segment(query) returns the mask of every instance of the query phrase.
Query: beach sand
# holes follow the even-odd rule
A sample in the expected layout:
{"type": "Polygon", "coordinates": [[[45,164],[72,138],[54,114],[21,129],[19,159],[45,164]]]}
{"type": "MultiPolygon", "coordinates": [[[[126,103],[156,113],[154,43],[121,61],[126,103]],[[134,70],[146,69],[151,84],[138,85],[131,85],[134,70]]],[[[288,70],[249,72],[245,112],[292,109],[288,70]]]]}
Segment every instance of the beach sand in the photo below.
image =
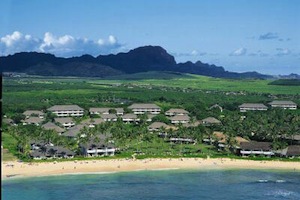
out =
{"type": "Polygon", "coordinates": [[[265,161],[244,160],[224,158],[209,159],[195,158],[183,158],[161,159],[152,159],[147,159],[140,160],[130,159],[115,159],[101,160],[69,161],[58,162],[54,161],[52,162],[30,163],[11,161],[2,162],[2,180],[10,178],[23,177],[30,177],[43,176],[67,174],[86,173],[125,172],[126,171],[149,170],[186,169],[205,169],[203,170],[212,169],[266,169],[300,171],[300,162],[265,161]]]}

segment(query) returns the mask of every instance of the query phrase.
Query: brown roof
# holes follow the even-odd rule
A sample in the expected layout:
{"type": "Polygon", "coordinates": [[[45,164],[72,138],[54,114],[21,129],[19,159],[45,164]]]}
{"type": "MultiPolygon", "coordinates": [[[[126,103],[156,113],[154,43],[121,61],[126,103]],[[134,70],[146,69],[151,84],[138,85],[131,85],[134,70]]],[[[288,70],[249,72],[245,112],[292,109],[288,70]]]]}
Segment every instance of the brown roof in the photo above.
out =
{"type": "Polygon", "coordinates": [[[41,126],[45,129],[48,130],[54,130],[58,133],[60,133],[64,132],[64,129],[58,126],[51,122],[49,122],[41,126]]]}
{"type": "Polygon", "coordinates": [[[293,105],[293,106],[297,105],[295,102],[291,101],[281,101],[275,100],[277,101],[273,101],[268,104],[273,105],[293,105]]]}
{"type": "Polygon", "coordinates": [[[236,136],[235,139],[236,141],[239,145],[243,142],[248,142],[250,141],[242,137],[238,136],[236,136]]]}
{"type": "Polygon", "coordinates": [[[288,146],[286,154],[288,156],[300,156],[300,145],[292,145],[288,146]]]}
{"type": "Polygon", "coordinates": [[[73,123],[74,122],[72,118],[70,117],[64,117],[60,118],[56,118],[54,119],[56,123],[57,122],[61,124],[68,123],[73,123]]]}
{"type": "Polygon", "coordinates": [[[182,125],[185,127],[196,127],[201,124],[201,121],[198,120],[194,122],[190,122],[182,125]]]}
{"type": "Polygon", "coordinates": [[[168,128],[168,125],[162,122],[155,122],[153,123],[147,127],[149,128],[153,128],[157,129],[162,127],[163,128],[168,128]]]}
{"type": "Polygon", "coordinates": [[[9,124],[13,124],[15,122],[11,119],[9,118],[5,118],[1,121],[4,123],[9,124]]]}
{"type": "Polygon", "coordinates": [[[180,113],[184,114],[188,114],[189,112],[183,109],[177,108],[172,108],[173,109],[169,109],[168,111],[165,112],[167,113],[179,113],[182,114],[180,113]]]}
{"type": "Polygon", "coordinates": [[[270,142],[261,142],[251,141],[249,142],[240,142],[242,143],[240,145],[241,149],[248,150],[270,150],[272,149],[271,144],[270,142]]]}
{"type": "Polygon", "coordinates": [[[215,136],[219,142],[225,142],[225,141],[227,137],[223,132],[215,131],[213,133],[214,138],[215,136]]]}
{"type": "Polygon", "coordinates": [[[121,117],[123,119],[138,119],[137,115],[135,114],[126,114],[121,117]]]}
{"type": "Polygon", "coordinates": [[[266,108],[268,107],[263,104],[259,103],[245,103],[241,105],[240,104],[239,108],[245,108],[243,107],[250,108],[266,108]]]}
{"type": "Polygon", "coordinates": [[[147,103],[143,103],[139,104],[135,103],[128,107],[130,109],[138,109],[136,108],[141,109],[160,109],[160,107],[155,104],[147,103]]]}
{"type": "Polygon", "coordinates": [[[72,127],[66,131],[63,135],[63,136],[72,137],[77,137],[78,133],[79,134],[81,130],[82,129],[86,126],[84,125],[77,125],[73,127],[72,127]]]}
{"type": "Polygon", "coordinates": [[[208,117],[202,120],[203,123],[215,124],[219,124],[222,122],[217,119],[213,117],[208,117]]]}
{"type": "Polygon", "coordinates": [[[105,119],[117,119],[118,117],[114,114],[104,114],[100,116],[102,117],[100,118],[105,119]]]}
{"type": "Polygon", "coordinates": [[[190,119],[190,117],[186,115],[177,115],[175,116],[170,118],[170,120],[175,121],[189,121],[190,119]]]}
{"type": "Polygon", "coordinates": [[[296,141],[300,141],[300,134],[295,134],[297,135],[287,136],[286,135],[282,137],[285,139],[294,140],[296,141]]]}
{"type": "Polygon", "coordinates": [[[91,138],[88,142],[84,144],[82,143],[80,143],[80,146],[85,148],[88,149],[98,148],[102,148],[109,147],[107,148],[112,148],[115,146],[112,144],[110,144],[106,141],[111,138],[111,135],[110,134],[104,135],[105,134],[100,134],[95,137],[91,138]],[[98,138],[99,142],[95,142],[97,141],[96,138],[98,138]]]}
{"type": "Polygon", "coordinates": [[[109,112],[109,110],[115,110],[119,113],[124,112],[124,109],[122,108],[102,108],[94,107],[96,108],[91,108],[90,107],[89,112],[97,112],[101,113],[105,112],[109,112]]]}
{"type": "Polygon", "coordinates": [[[77,105],[56,105],[51,107],[47,110],[52,111],[62,111],[77,110],[83,110],[81,111],[85,110],[77,105]]]}
{"type": "Polygon", "coordinates": [[[27,116],[34,115],[43,115],[45,114],[41,111],[37,110],[27,110],[24,112],[22,113],[27,116]]]}
{"type": "Polygon", "coordinates": [[[24,120],[23,121],[23,122],[30,123],[40,123],[45,119],[42,119],[38,117],[30,117],[24,120]]]}

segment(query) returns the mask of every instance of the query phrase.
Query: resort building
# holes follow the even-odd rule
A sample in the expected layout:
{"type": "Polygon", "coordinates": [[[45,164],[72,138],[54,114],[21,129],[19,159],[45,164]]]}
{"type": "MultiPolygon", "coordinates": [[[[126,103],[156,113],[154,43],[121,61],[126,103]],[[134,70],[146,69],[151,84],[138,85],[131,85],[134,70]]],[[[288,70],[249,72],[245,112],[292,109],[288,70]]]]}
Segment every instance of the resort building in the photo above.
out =
{"type": "Polygon", "coordinates": [[[207,126],[214,125],[220,125],[221,123],[222,122],[217,119],[213,117],[208,117],[202,120],[202,124],[207,126]]]}
{"type": "Polygon", "coordinates": [[[184,124],[189,123],[190,117],[186,115],[177,115],[175,116],[170,118],[172,124],[184,124]]]}
{"type": "Polygon", "coordinates": [[[192,144],[196,142],[195,140],[190,138],[176,137],[171,137],[170,139],[169,137],[169,142],[172,143],[183,143],[187,144],[192,143],[192,144]]]}
{"type": "Polygon", "coordinates": [[[261,142],[251,141],[249,142],[241,142],[240,147],[239,154],[243,156],[256,155],[262,155],[270,157],[270,156],[274,156],[274,152],[272,150],[271,143],[269,142],[261,142]]]}
{"type": "Polygon", "coordinates": [[[280,136],[277,137],[281,137],[279,138],[283,139],[289,143],[290,144],[299,144],[300,146],[300,134],[293,134],[295,135],[286,136],[288,135],[280,136]]]}
{"type": "Polygon", "coordinates": [[[60,146],[45,146],[38,149],[34,150],[29,154],[32,159],[38,160],[45,159],[62,158],[73,158],[75,155],[75,153],[71,151],[70,150],[60,146]]]}
{"type": "Polygon", "coordinates": [[[2,122],[8,125],[16,125],[12,119],[8,118],[4,118],[3,120],[2,118],[2,122]]]}
{"type": "Polygon", "coordinates": [[[127,108],[131,109],[134,114],[141,114],[148,113],[153,114],[155,115],[160,113],[161,111],[160,107],[154,104],[133,104],[127,108]]]}
{"type": "Polygon", "coordinates": [[[177,108],[173,109],[173,108],[165,112],[165,115],[171,117],[177,115],[188,115],[189,113],[189,112],[183,109],[179,109],[177,108]]]}
{"type": "Polygon", "coordinates": [[[104,135],[100,135],[97,140],[95,137],[85,144],[80,144],[80,145],[82,152],[83,155],[88,157],[95,156],[111,156],[115,155],[116,149],[113,144],[109,144],[109,142],[105,142],[108,140],[108,137],[104,135]]]}
{"type": "Polygon", "coordinates": [[[75,123],[72,118],[68,117],[65,117],[61,118],[57,118],[53,119],[56,120],[54,121],[60,124],[65,128],[67,128],[67,129],[72,127],[75,126],[75,123]]]}
{"type": "Polygon", "coordinates": [[[165,130],[163,129],[168,129],[171,127],[166,124],[162,122],[155,122],[153,123],[152,124],[148,126],[148,130],[151,132],[165,130]]]}
{"type": "Polygon", "coordinates": [[[300,157],[300,145],[291,145],[281,151],[280,154],[281,156],[288,157],[300,157]]]}
{"type": "Polygon", "coordinates": [[[67,137],[70,138],[76,139],[77,138],[81,137],[85,137],[86,135],[80,131],[86,126],[84,125],[80,125],[82,124],[74,126],[69,129],[63,134],[62,135],[67,137]]]}
{"type": "Polygon", "coordinates": [[[265,111],[269,108],[263,104],[259,103],[245,103],[239,106],[240,112],[253,111],[265,111]]]}
{"type": "Polygon", "coordinates": [[[24,114],[26,118],[33,117],[38,117],[43,119],[44,117],[44,113],[42,111],[36,110],[25,110],[27,111],[23,112],[23,116],[24,114]]]}
{"type": "Polygon", "coordinates": [[[118,117],[114,114],[103,114],[102,116],[101,114],[101,119],[102,119],[106,122],[116,122],[118,117]]]}
{"type": "Polygon", "coordinates": [[[85,110],[77,105],[56,105],[51,107],[47,110],[55,114],[59,117],[65,117],[69,116],[74,117],[79,117],[83,116],[85,110]]]}
{"type": "Polygon", "coordinates": [[[95,126],[105,122],[102,118],[91,118],[89,119],[83,120],[80,124],[88,126],[90,128],[94,128],[95,126]]]}
{"type": "Polygon", "coordinates": [[[122,116],[122,119],[124,123],[136,123],[140,121],[140,120],[136,114],[126,114],[122,116]]]}
{"type": "Polygon", "coordinates": [[[296,110],[297,108],[297,104],[295,102],[291,101],[273,101],[268,104],[271,105],[272,108],[281,108],[285,109],[296,110]]]}
{"type": "Polygon", "coordinates": [[[62,128],[51,122],[47,122],[47,123],[42,125],[42,129],[43,128],[46,130],[53,130],[59,134],[59,135],[63,133],[63,132],[66,130],[62,128]]]}
{"type": "Polygon", "coordinates": [[[103,115],[116,113],[114,114],[118,115],[123,115],[124,113],[124,109],[122,108],[90,108],[89,111],[90,114],[103,115]],[[111,111],[115,111],[113,113],[109,112],[111,111]]]}
{"type": "Polygon", "coordinates": [[[28,117],[30,118],[26,118],[25,120],[22,120],[23,125],[28,125],[32,124],[38,126],[42,123],[43,119],[38,117],[28,117]]]}

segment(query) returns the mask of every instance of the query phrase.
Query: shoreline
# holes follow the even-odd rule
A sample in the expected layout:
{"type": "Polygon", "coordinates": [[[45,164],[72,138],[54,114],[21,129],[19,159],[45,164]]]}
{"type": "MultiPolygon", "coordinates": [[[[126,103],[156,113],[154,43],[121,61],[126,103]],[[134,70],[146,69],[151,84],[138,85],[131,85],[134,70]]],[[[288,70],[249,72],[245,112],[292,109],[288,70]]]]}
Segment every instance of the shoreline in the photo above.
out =
{"type": "Polygon", "coordinates": [[[1,180],[5,180],[19,178],[25,178],[58,175],[97,174],[113,173],[124,172],[145,171],[191,169],[202,170],[220,170],[233,169],[276,170],[283,170],[300,172],[300,162],[276,161],[263,161],[245,160],[225,158],[210,158],[206,159],[202,158],[168,158],[170,159],[162,158],[163,159],[155,158],[148,158],[139,160],[133,159],[120,159],[98,160],[72,161],[52,162],[30,163],[26,163],[14,161],[2,161],[1,163],[2,171],[1,180]]]}

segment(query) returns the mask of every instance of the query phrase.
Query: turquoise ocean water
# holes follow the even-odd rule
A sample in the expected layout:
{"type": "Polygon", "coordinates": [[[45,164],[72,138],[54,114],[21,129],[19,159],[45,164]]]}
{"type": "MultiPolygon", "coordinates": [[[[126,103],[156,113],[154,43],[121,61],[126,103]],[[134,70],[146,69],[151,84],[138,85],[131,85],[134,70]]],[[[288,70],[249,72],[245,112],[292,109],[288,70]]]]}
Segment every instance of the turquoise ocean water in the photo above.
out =
{"type": "Polygon", "coordinates": [[[146,171],[105,174],[91,174],[69,175],[16,179],[6,180],[2,182],[2,199],[7,200],[61,200],[65,199],[70,200],[80,200],[85,199],[92,200],[96,199],[107,200],[142,200],[157,199],[161,200],[166,199],[178,200],[195,199],[209,199],[232,200],[238,199],[245,200],[277,200],[287,199],[300,200],[300,172],[294,172],[263,171],[257,170],[211,170],[203,171],[171,170],[169,171],[146,171]]]}

